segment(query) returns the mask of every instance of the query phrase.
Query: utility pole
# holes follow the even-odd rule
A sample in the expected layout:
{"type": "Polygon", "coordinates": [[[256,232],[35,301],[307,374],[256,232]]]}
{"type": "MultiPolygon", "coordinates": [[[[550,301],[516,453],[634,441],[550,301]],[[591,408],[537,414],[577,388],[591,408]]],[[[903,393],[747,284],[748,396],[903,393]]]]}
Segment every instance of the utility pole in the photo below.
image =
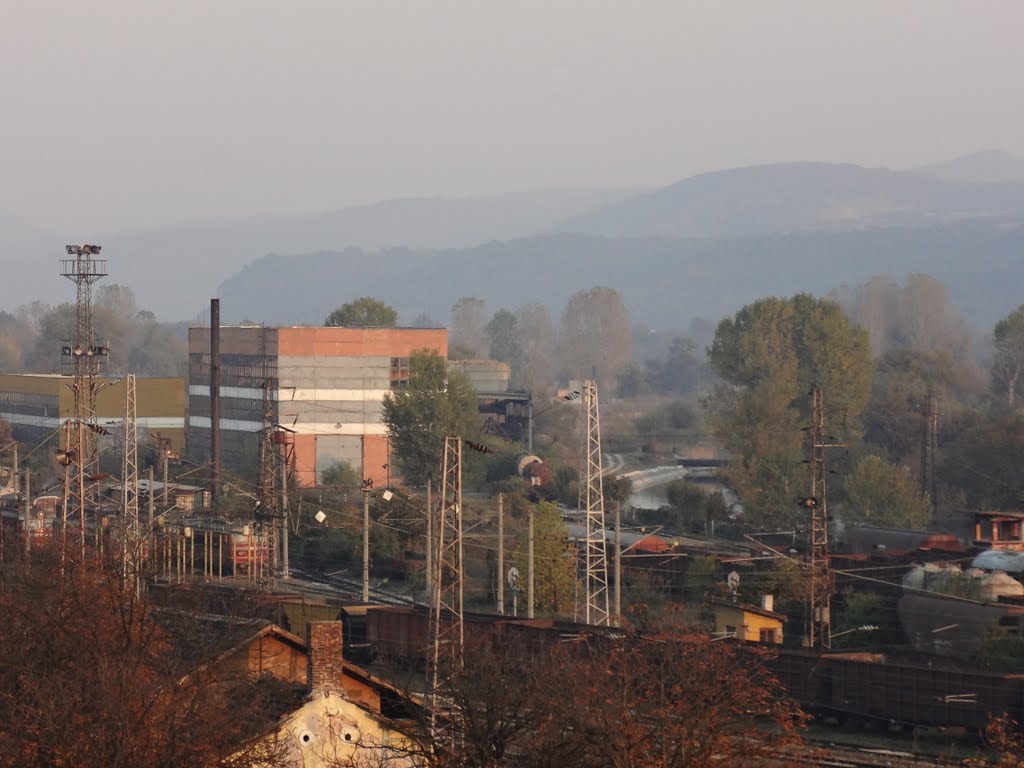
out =
{"type": "MultiPolygon", "coordinates": [[[[279,565],[277,527],[279,523],[276,461],[278,454],[276,440],[277,436],[274,392],[275,388],[273,377],[265,376],[262,385],[262,429],[260,435],[260,459],[258,475],[258,502],[254,510],[253,523],[258,533],[256,537],[259,561],[273,579],[279,565]],[[262,562],[269,555],[270,563],[262,562]]],[[[266,330],[261,328],[261,336],[266,330]]],[[[264,368],[268,367],[264,359],[264,368]]]]}
{"type": "Polygon", "coordinates": [[[147,500],[146,505],[146,515],[149,519],[151,525],[146,528],[146,536],[153,536],[153,514],[157,501],[153,494],[153,466],[151,463],[150,467],[148,480],[150,480],[150,499],[147,500]]]}
{"type": "Polygon", "coordinates": [[[425,513],[426,519],[425,523],[426,531],[425,562],[425,591],[432,601],[433,594],[434,574],[433,566],[435,541],[433,531],[432,480],[428,477],[426,488],[426,502],[425,513]]]}
{"type": "Polygon", "coordinates": [[[621,590],[622,580],[621,559],[622,555],[621,538],[621,503],[617,501],[615,504],[615,542],[614,565],[615,582],[614,603],[614,622],[615,626],[620,626],[622,617],[621,602],[621,590]]]}
{"type": "MultiPolygon", "coordinates": [[[[26,557],[29,556],[31,549],[31,540],[35,530],[31,527],[31,500],[30,473],[27,469],[24,474],[24,509],[23,509],[25,524],[25,549],[26,557]]],[[[63,554],[63,547],[61,551],[63,554]]]]}
{"type": "Polygon", "coordinates": [[[498,527],[497,556],[497,581],[496,585],[497,609],[497,614],[503,616],[505,613],[505,607],[504,584],[505,580],[504,565],[504,527],[503,504],[503,494],[499,492],[498,497],[498,519],[497,523],[498,527]]]}
{"type": "Polygon", "coordinates": [[[372,486],[368,485],[368,481],[364,479],[362,488],[363,502],[363,552],[362,575],[362,602],[366,605],[369,601],[369,525],[370,521],[369,510],[369,498],[372,486]]]}
{"type": "Polygon", "coordinates": [[[294,453],[294,443],[290,442],[287,446],[283,446],[284,458],[282,463],[281,486],[281,507],[283,519],[282,534],[282,574],[285,579],[290,578],[289,547],[289,527],[290,519],[288,497],[288,476],[291,470],[294,453]]]}
{"type": "MultiPolygon", "coordinates": [[[[449,674],[462,667],[464,634],[463,619],[463,551],[462,524],[462,439],[458,437],[444,437],[441,495],[439,501],[439,517],[437,535],[437,561],[435,565],[430,619],[432,644],[428,671],[431,729],[436,738],[442,727],[439,716],[447,704],[438,693],[442,674],[449,674]]],[[[448,745],[454,752],[455,745],[448,745]]]]}
{"type": "Polygon", "coordinates": [[[586,423],[584,440],[581,505],[586,511],[586,542],[585,563],[586,601],[584,623],[607,626],[609,622],[607,558],[606,550],[599,407],[597,386],[595,380],[583,381],[582,392],[586,423]]]}
{"type": "Polygon", "coordinates": [[[820,387],[816,385],[811,389],[812,405],[812,422],[810,433],[811,495],[800,499],[799,504],[809,511],[810,519],[808,553],[810,577],[809,582],[808,611],[806,621],[806,638],[808,647],[826,649],[831,648],[831,628],[830,616],[832,585],[828,543],[828,526],[825,459],[825,449],[833,447],[845,447],[845,444],[825,443],[823,397],[820,387]]]}
{"type": "Polygon", "coordinates": [[[926,414],[923,432],[921,480],[921,490],[928,498],[933,523],[936,519],[937,515],[937,488],[935,466],[937,450],[938,420],[938,396],[930,392],[927,399],[926,414]]]}
{"type": "MultiPolygon", "coordinates": [[[[74,484],[65,483],[65,510],[69,491],[73,498],[73,507],[80,515],[81,555],[84,561],[86,533],[86,514],[92,504],[93,489],[86,479],[97,475],[98,457],[96,449],[96,435],[104,431],[96,423],[97,377],[100,365],[108,357],[108,346],[96,342],[93,329],[91,298],[93,284],[106,276],[106,260],[92,258],[100,253],[101,245],[66,245],[67,259],[62,259],[62,275],[76,285],[76,315],[74,338],[61,346],[63,369],[70,367],[73,378],[73,419],[69,420],[64,449],[65,458],[74,455],[77,466],[74,484]],[[70,426],[73,420],[74,430],[70,426]]],[[[99,534],[99,521],[95,520],[97,530],[99,534]]]]}
{"type": "Polygon", "coordinates": [[[535,508],[531,505],[528,512],[528,535],[527,566],[527,618],[532,620],[535,616],[535,564],[534,555],[535,533],[535,508]]]}

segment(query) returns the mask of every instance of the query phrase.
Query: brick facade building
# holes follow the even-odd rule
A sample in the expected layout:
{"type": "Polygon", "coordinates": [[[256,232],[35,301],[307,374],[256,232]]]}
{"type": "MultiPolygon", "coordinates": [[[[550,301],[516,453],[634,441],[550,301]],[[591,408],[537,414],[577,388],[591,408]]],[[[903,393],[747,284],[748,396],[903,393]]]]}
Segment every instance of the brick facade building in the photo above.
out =
{"type": "MultiPolygon", "coordinates": [[[[220,383],[222,460],[225,467],[238,470],[255,467],[259,453],[259,436],[263,427],[265,408],[269,406],[273,422],[286,430],[294,444],[296,481],[303,487],[318,484],[324,471],[343,462],[364,478],[372,479],[375,485],[384,485],[390,477],[390,451],[381,406],[385,394],[408,380],[410,355],[417,350],[430,350],[448,356],[446,329],[224,326],[220,329],[221,379],[220,383]]],[[[210,459],[210,328],[194,327],[189,330],[189,366],[187,434],[189,454],[201,461],[210,459]]]]}

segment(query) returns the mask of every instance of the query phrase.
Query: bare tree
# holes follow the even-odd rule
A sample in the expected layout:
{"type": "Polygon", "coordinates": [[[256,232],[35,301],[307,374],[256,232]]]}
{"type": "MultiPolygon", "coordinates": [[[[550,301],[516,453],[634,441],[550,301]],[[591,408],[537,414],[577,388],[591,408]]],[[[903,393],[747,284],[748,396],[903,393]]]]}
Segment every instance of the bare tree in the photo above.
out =
{"type": "Polygon", "coordinates": [[[10,559],[10,550],[1,576],[0,607],[6,625],[0,637],[0,719],[0,766],[65,765],[92,767],[247,765],[257,752],[266,767],[275,765],[274,751],[257,745],[265,734],[274,731],[283,690],[278,681],[252,679],[181,656],[157,619],[152,605],[123,579],[120,563],[78,562],[54,548],[33,550],[31,559],[10,559]]]}
{"type": "Polygon", "coordinates": [[[569,378],[589,378],[596,369],[598,385],[610,388],[614,386],[620,373],[624,371],[632,360],[632,339],[629,315],[620,292],[614,288],[596,287],[578,292],[571,297],[562,316],[561,356],[569,378]]]}
{"type": "Polygon", "coordinates": [[[485,356],[487,351],[486,326],[487,321],[485,300],[464,296],[454,304],[451,311],[450,338],[450,357],[480,358],[485,356]]]}
{"type": "Polygon", "coordinates": [[[998,394],[1004,394],[1009,408],[1014,408],[1017,392],[1024,388],[1022,377],[1024,370],[1024,305],[1022,305],[996,325],[993,334],[994,353],[992,371],[993,387],[998,394]]]}
{"type": "Polygon", "coordinates": [[[547,307],[540,304],[530,304],[519,307],[515,312],[517,340],[521,356],[521,364],[515,374],[513,385],[530,392],[539,393],[553,386],[555,378],[555,330],[547,307]]]}

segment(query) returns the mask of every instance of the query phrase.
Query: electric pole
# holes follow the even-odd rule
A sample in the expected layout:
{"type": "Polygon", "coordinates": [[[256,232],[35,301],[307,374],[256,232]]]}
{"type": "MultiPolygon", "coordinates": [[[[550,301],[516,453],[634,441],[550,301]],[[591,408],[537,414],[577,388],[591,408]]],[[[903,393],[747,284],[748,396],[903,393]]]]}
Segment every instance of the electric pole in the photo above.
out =
{"type": "Polygon", "coordinates": [[[580,505],[586,511],[586,540],[585,563],[586,601],[584,623],[607,626],[610,622],[609,609],[607,554],[605,536],[605,525],[599,409],[597,386],[593,379],[582,384],[583,405],[585,412],[585,423],[581,501],[580,505]]]}
{"type": "Polygon", "coordinates": [[[497,613],[503,616],[505,612],[504,584],[505,580],[504,565],[504,527],[503,504],[503,493],[498,493],[498,509],[497,513],[498,517],[497,523],[498,527],[497,556],[497,575],[496,591],[497,613]]]}
{"type": "Polygon", "coordinates": [[[928,498],[933,523],[936,519],[937,515],[937,487],[935,467],[937,450],[938,420],[938,396],[933,393],[928,393],[925,422],[923,431],[921,481],[921,490],[928,498]]]}
{"type": "Polygon", "coordinates": [[[253,523],[257,532],[256,543],[258,550],[254,557],[260,568],[268,572],[271,580],[277,571],[279,562],[277,527],[279,523],[278,507],[279,497],[277,486],[277,464],[278,453],[276,441],[277,437],[274,379],[268,375],[262,382],[262,426],[260,444],[257,503],[253,516],[253,523]],[[264,561],[269,557],[269,562],[264,561]]]}
{"type": "Polygon", "coordinates": [[[828,542],[828,526],[825,459],[825,449],[845,445],[825,442],[823,397],[820,387],[816,385],[811,389],[812,403],[812,423],[810,432],[811,496],[799,499],[800,505],[809,511],[810,519],[809,539],[808,543],[809,579],[808,611],[806,619],[806,635],[808,647],[826,649],[831,648],[831,626],[830,617],[832,586],[828,542]]]}
{"type": "Polygon", "coordinates": [[[122,465],[122,505],[123,571],[125,582],[133,579],[137,590],[140,572],[141,542],[139,518],[138,491],[138,442],[136,412],[136,381],[135,374],[128,373],[125,378],[124,447],[122,465]]]}
{"type": "Polygon", "coordinates": [[[463,620],[463,553],[462,518],[462,438],[445,436],[442,471],[442,480],[437,531],[436,561],[434,567],[430,622],[432,645],[429,661],[428,682],[430,695],[431,729],[435,735],[441,727],[438,714],[446,705],[439,693],[442,672],[448,674],[462,666],[464,633],[463,620]]]}

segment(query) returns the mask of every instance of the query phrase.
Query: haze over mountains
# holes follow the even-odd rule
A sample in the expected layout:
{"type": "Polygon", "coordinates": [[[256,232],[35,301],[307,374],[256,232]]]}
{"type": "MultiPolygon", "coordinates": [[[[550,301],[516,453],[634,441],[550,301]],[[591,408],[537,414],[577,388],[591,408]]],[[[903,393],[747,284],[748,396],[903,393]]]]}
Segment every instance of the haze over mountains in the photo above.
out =
{"type": "MultiPolygon", "coordinates": [[[[1024,264],[1024,161],[1005,153],[985,152],[909,172],[827,163],[791,163],[732,169],[699,175],[654,191],[560,189],[499,198],[395,200],[302,218],[223,221],[151,231],[88,236],[103,245],[112,281],[132,286],[141,303],[163,319],[188,319],[201,313],[209,296],[220,295],[225,321],[247,319],[272,323],[318,323],[335,306],[364,294],[392,302],[406,323],[423,312],[443,324],[452,303],[464,294],[487,299],[492,308],[540,302],[559,312],[570,293],[601,283],[621,289],[636,320],[656,326],[682,326],[694,315],[715,320],[759,296],[807,291],[824,293],[842,284],[858,284],[877,274],[926,272],[943,281],[972,325],[985,330],[1021,302],[1015,283],[1024,264]]],[[[63,243],[83,240],[82,234],[43,234],[0,217],[0,233],[8,274],[0,298],[7,309],[36,297],[52,303],[74,299],[70,285],[61,285],[58,271],[63,243]]]]}

